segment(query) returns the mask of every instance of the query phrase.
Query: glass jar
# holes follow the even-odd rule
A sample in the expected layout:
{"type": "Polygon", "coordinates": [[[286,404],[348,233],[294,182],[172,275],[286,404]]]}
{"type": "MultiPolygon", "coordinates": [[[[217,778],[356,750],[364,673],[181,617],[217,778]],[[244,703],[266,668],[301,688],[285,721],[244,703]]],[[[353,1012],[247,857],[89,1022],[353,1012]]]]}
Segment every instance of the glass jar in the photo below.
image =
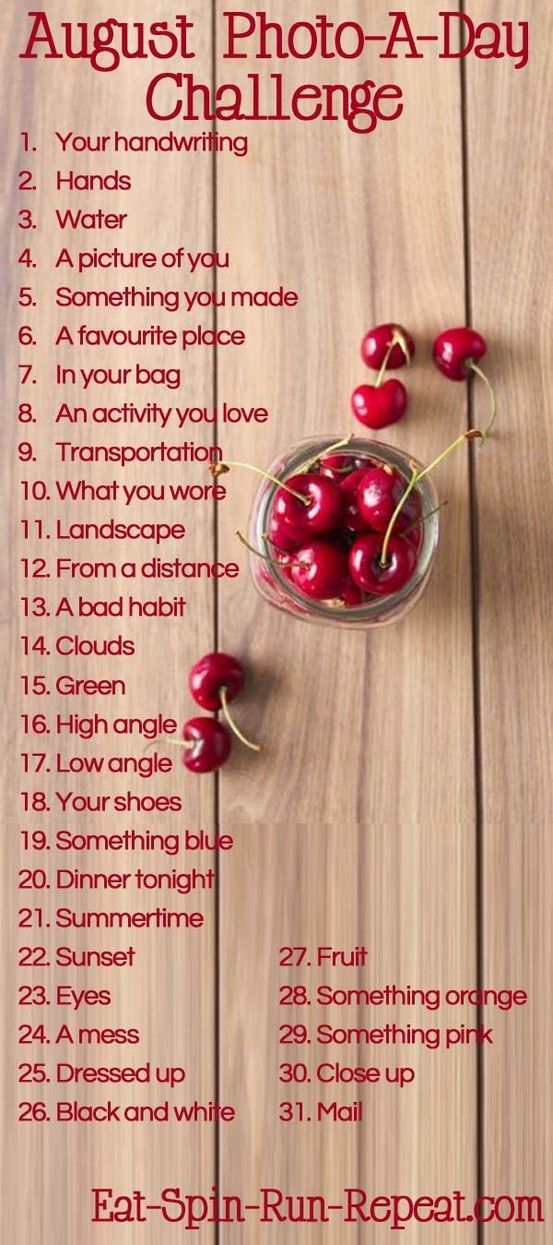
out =
{"type": "MultiPolygon", "coordinates": [[[[264,478],[255,498],[249,526],[249,542],[265,557],[250,556],[250,566],[254,584],[263,598],[277,608],[307,622],[359,629],[381,627],[404,617],[420,597],[429,580],[435,558],[439,535],[438,497],[431,477],[427,476],[414,487],[423,515],[429,515],[419,526],[417,562],[411,577],[401,590],[389,595],[367,597],[361,605],[352,607],[333,601],[320,601],[309,598],[296,588],[275,560],[275,551],[267,536],[277,485],[264,478]]],[[[361,437],[351,439],[346,446],[332,452],[350,459],[357,457],[370,460],[366,466],[386,466],[396,469],[404,479],[407,486],[414,467],[423,466],[404,452],[388,445],[361,437]]],[[[278,457],[267,470],[278,479],[285,481],[336,445],[336,434],[305,439],[297,443],[278,457]]]]}

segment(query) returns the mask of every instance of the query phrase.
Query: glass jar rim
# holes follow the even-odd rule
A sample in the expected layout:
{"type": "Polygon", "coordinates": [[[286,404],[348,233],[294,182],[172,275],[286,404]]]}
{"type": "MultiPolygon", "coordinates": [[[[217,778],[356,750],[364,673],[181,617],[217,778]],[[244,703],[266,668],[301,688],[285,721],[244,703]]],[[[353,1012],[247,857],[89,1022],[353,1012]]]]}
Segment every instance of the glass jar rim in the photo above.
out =
{"type": "MultiPolygon", "coordinates": [[[[304,613],[319,619],[343,624],[382,619],[412,597],[425,579],[434,559],[439,537],[438,495],[431,476],[425,476],[415,487],[421,499],[422,513],[428,516],[423,525],[423,539],[418,555],[415,571],[407,583],[397,592],[387,596],[373,597],[359,605],[338,610],[330,604],[307,597],[297,589],[275,559],[272,566],[275,579],[283,593],[304,613]]],[[[397,448],[373,439],[354,437],[334,450],[337,443],[335,434],[321,434],[316,437],[302,439],[280,454],[268,469],[277,479],[284,481],[302,469],[306,463],[332,449],[337,455],[346,456],[365,454],[398,470],[408,484],[412,468],[422,469],[423,465],[416,458],[397,448]]],[[[255,523],[251,533],[255,545],[266,558],[273,559],[275,554],[267,535],[271,507],[279,485],[270,480],[264,480],[258,490],[254,504],[255,523]]],[[[253,553],[250,558],[255,566],[253,553]]]]}

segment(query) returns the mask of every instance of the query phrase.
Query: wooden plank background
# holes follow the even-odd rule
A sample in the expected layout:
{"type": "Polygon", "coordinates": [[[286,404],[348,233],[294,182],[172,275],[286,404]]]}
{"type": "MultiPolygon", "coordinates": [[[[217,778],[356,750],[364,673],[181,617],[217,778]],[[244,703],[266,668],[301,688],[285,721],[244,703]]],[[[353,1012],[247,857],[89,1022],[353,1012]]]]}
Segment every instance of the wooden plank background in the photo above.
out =
{"type": "MultiPolygon", "coordinates": [[[[524,981],[530,990],[531,1007],[502,1028],[497,1050],[483,1068],[483,1169],[487,1188],[541,1189],[551,1206],[551,1062],[546,1053],[552,1049],[553,920],[551,832],[553,828],[551,670],[551,613],[553,562],[548,545],[553,440],[550,419],[553,379],[553,308],[551,214],[553,164],[545,123],[553,104],[549,57],[553,28],[553,13],[525,0],[516,16],[531,21],[534,32],[531,73],[512,75],[500,62],[490,81],[472,64],[467,79],[471,303],[474,319],[494,333],[493,376],[501,387],[501,418],[496,438],[494,471],[478,458],[479,647],[482,789],[482,970],[486,980],[524,981]],[[477,118],[489,118],[485,136],[477,118]]],[[[516,1242],[541,1239],[538,1229],[517,1227],[516,1242]]],[[[497,1225],[485,1233],[492,1245],[505,1238],[497,1225]]],[[[489,19],[500,20],[502,5],[493,3],[489,19]]],[[[482,415],[481,394],[475,394],[477,418],[482,415]]],[[[545,1224],[543,1240],[551,1233],[545,1224]]]]}
{"type": "MultiPolygon", "coordinates": [[[[17,868],[29,865],[31,853],[21,853],[19,792],[23,784],[17,758],[25,737],[13,738],[18,722],[7,723],[10,752],[3,876],[6,883],[6,930],[3,946],[5,1055],[9,1071],[4,1099],[3,1170],[7,1239],[66,1243],[96,1241],[101,1230],[89,1223],[90,1183],[110,1185],[116,1176],[121,1188],[158,1187],[170,1171],[189,1187],[210,1185],[215,1171],[215,1138],[204,1125],[46,1125],[16,1125],[16,1102],[23,1097],[14,1069],[30,1047],[15,1047],[16,1007],[17,949],[23,931],[16,930],[17,868]],[[24,1197],[24,1207],[9,1195],[12,1190],[24,1197]]],[[[18,324],[15,218],[17,208],[16,171],[21,165],[19,130],[29,129],[38,147],[36,219],[50,223],[63,197],[55,189],[52,168],[110,172],[116,166],[132,174],[132,192],[82,199],[107,201],[130,213],[121,247],[164,251],[188,242],[199,249],[211,249],[211,166],[202,156],[167,163],[163,155],[115,157],[109,153],[82,158],[53,152],[54,130],[84,134],[157,132],[141,106],[144,76],[139,62],[131,61],[124,91],[118,74],[82,78],[82,67],[64,60],[53,91],[49,63],[18,64],[14,51],[21,43],[21,19],[14,6],[4,33],[4,64],[13,80],[13,111],[9,118],[9,201],[7,207],[7,310],[8,344],[5,411],[16,410],[12,380],[17,374],[12,325],[18,324]]],[[[141,1046],[118,1048],[121,1061],[181,1063],[187,1070],[187,1100],[213,1098],[215,1085],[214,894],[192,895],[189,902],[166,892],[157,897],[170,908],[202,908],[206,917],[206,929],[181,935],[173,931],[105,931],[58,938],[65,945],[136,947],[136,967],[100,973],[103,987],[112,989],[115,1001],[105,1025],[140,1028],[141,1046]]],[[[198,582],[186,594],[191,604],[186,620],[122,620],[122,631],[135,642],[138,657],[103,659],[105,677],[127,677],[128,697],[98,705],[109,714],[188,716],[187,670],[202,649],[212,647],[210,589],[198,582]]],[[[75,386],[63,392],[53,384],[52,343],[60,324],[70,319],[53,304],[56,286],[120,288],[134,273],[75,274],[53,268],[59,242],[51,225],[37,231],[39,343],[36,353],[36,457],[46,480],[81,477],[97,482],[120,478],[143,482],[182,478],[176,473],[157,475],[148,465],[114,470],[98,464],[76,470],[59,464],[53,442],[69,437],[53,419],[62,400],[88,405],[120,401],[120,390],[96,389],[83,396],[75,386]]],[[[214,827],[212,782],[183,782],[179,754],[167,749],[175,759],[174,773],[153,780],[160,794],[182,793],[185,808],[177,823],[147,814],[99,820],[93,813],[60,820],[78,832],[214,827]]],[[[15,445],[21,434],[10,415],[7,488],[14,514],[9,546],[11,593],[4,626],[9,635],[10,700],[20,713],[21,626],[16,558],[33,552],[21,539],[18,479],[31,474],[17,463],[15,445]]],[[[52,852],[49,859],[55,866],[104,869],[209,866],[210,861],[133,852],[128,866],[120,853],[93,853],[68,859],[52,852]]],[[[212,507],[197,506],[188,520],[187,557],[203,559],[212,542],[212,507]]],[[[107,507],[92,503],[51,504],[52,512],[76,521],[108,516],[127,522],[130,509],[120,500],[107,507]]],[[[61,826],[52,799],[54,790],[97,793],[98,777],[63,778],[52,773],[43,784],[53,808],[43,827],[51,832],[61,826]]],[[[199,351],[186,364],[186,391],[208,401],[212,390],[211,360],[199,351]]],[[[118,634],[119,619],[69,624],[64,616],[49,620],[51,633],[118,634]]],[[[101,1064],[114,1062],[114,1047],[74,1048],[73,1057],[57,1047],[54,1058],[101,1064]]],[[[198,4],[190,6],[200,31],[198,72],[210,75],[211,39],[198,4]]],[[[117,428],[71,427],[71,440],[84,443],[124,440],[117,428]]],[[[95,700],[51,696],[48,710],[90,714],[95,700]]],[[[110,323],[150,324],[156,314],[138,309],[107,312],[110,323]]],[[[83,581],[67,590],[100,599],[126,590],[120,579],[121,588],[83,581]]],[[[102,738],[85,742],[60,736],[61,753],[92,754],[102,750],[102,738]]],[[[129,580],[127,587],[136,596],[173,595],[166,584],[129,580]]],[[[135,274],[135,284],[175,288],[175,272],[135,274]]],[[[142,741],[109,736],[105,745],[115,753],[142,752],[142,741]]],[[[163,1088],[133,1086],[125,1101],[164,1100],[163,1088]]],[[[66,893],[65,903],[76,898],[75,908],[107,905],[96,892],[66,893]]],[[[145,560],[156,551],[144,542],[137,551],[116,547],[110,552],[117,562],[131,556],[145,560]]],[[[48,662],[48,677],[75,671],[78,663],[53,655],[48,662]]],[[[99,677],[100,659],[92,657],[78,661],[80,677],[99,677]]],[[[73,323],[103,324],[106,312],[69,313],[73,323]]],[[[133,517],[146,522],[158,518],[154,504],[133,504],[133,517]]],[[[89,247],[98,236],[81,232],[73,241],[60,232],[61,245],[89,247]]],[[[101,790],[111,794],[126,789],[126,779],[102,776],[101,790]]],[[[166,501],[162,508],[168,522],[182,522],[182,503],[166,501]]],[[[160,395],[128,386],[124,398],[141,404],[160,395]]],[[[151,907],[155,891],[142,898],[136,891],[127,900],[128,907],[151,907]]],[[[76,556],[106,558],[108,551],[83,544],[76,556]]],[[[106,1101],[105,1087],[90,1084],[87,1102],[106,1101]]],[[[154,431],[129,429],[125,440],[154,440],[154,431]]],[[[104,364],[92,347],[83,352],[83,367],[104,364]]],[[[155,366],[175,366],[170,348],[160,350],[155,366]]],[[[165,17],[163,0],[148,4],[149,19],[165,17]]],[[[68,17],[62,0],[48,11],[52,22],[68,17]]],[[[118,1225],[122,1241],[135,1240],[133,1226],[118,1225]]],[[[98,3],[87,19],[107,17],[108,6],[98,3]]],[[[83,972],[65,970],[68,984],[80,985],[83,972]]],[[[128,787],[147,793],[152,784],[130,779],[128,787]]],[[[193,465],[187,478],[202,481],[206,469],[193,465]]],[[[43,973],[51,989],[61,970],[43,973]]],[[[63,1021],[75,1023],[75,1014],[56,1009],[63,1021]]],[[[124,894],[110,896],[115,907],[125,907],[124,894]]],[[[189,281],[199,289],[211,279],[205,276],[189,281]]],[[[60,361],[74,365],[70,349],[60,361]]],[[[134,361],[127,359],[112,358],[112,366],[134,361]]],[[[32,672],[44,670],[39,657],[32,672]]],[[[88,1023],[99,1022],[91,1008],[88,1023]]]]}
{"type": "MultiPolygon", "coordinates": [[[[534,34],[531,66],[518,74],[506,63],[398,62],[408,104],[402,119],[363,140],[340,126],[277,125],[251,128],[249,157],[132,157],[118,162],[133,173],[133,193],[109,195],[112,209],[131,212],[124,245],[229,249],[232,269],[219,283],[258,288],[284,283],[301,293],[297,310],[241,312],[248,342],[240,350],[192,354],[186,365],[186,396],[199,403],[222,400],[270,408],[269,424],[219,435],[226,456],[262,463],[303,435],[350,430],[349,392],[364,377],[357,346],[368,324],[397,317],[416,333],[419,360],[409,377],[412,410],[387,439],[428,460],[471,418],[486,421],[485,391],[446,384],[429,361],[432,338],[445,324],[471,321],[490,338],[490,369],[501,399],[496,436],[472,466],[462,452],[442,467],[437,484],[448,499],[436,572],[418,609],[398,626],[370,635],[309,628],[267,609],[243,574],[214,593],[196,587],[185,622],[124,626],[141,654],[128,673],[130,693],[120,711],[187,715],[186,670],[195,657],[215,644],[245,658],[251,677],[240,721],[266,745],[260,758],[237,750],[220,778],[197,780],[176,768],[158,791],[183,791],[186,824],[233,833],[237,849],[221,862],[218,893],[202,902],[208,925],[196,942],[136,935],[140,965],[112,984],[121,1024],[140,1023],[148,1056],[187,1065],[191,1097],[236,1103],[238,1120],[220,1129],[22,1127],[13,1123],[20,1090],[15,1081],[16,873],[21,864],[17,722],[21,660],[17,558],[34,552],[21,538],[13,327],[18,321],[14,228],[20,129],[37,136],[37,217],[51,222],[57,201],[51,168],[77,162],[53,156],[53,130],[149,132],[141,101],[144,72],[130,61],[119,75],[89,75],[69,62],[53,66],[18,62],[22,15],[12,5],[2,31],[2,66],[11,106],[4,127],[6,273],[2,314],[6,333],[2,489],[8,567],[2,601],[4,680],[14,712],[5,720],[2,751],[6,815],[1,851],[6,897],[2,963],[4,1096],[2,1150],[6,1239],[44,1245],[111,1241],[112,1229],[92,1229],[83,1210],[90,1183],[154,1187],[158,1181],[251,1192],[261,1183],[332,1193],[348,1182],[380,1190],[547,1193],[551,1100],[551,907],[550,664],[547,643],[552,571],[548,540],[551,360],[551,163],[546,122],[550,100],[547,55],[553,19],[536,0],[523,0],[534,34]],[[278,1063],[289,1055],[278,1043],[279,946],[296,943],[369,946],[369,969],[355,979],[335,974],[334,984],[513,985],[531,992],[527,1012],[495,1019],[496,1047],[486,1055],[378,1051],[369,1061],[415,1063],[418,1079],[410,1089],[367,1089],[364,1127],[278,1124],[278,1063]]],[[[52,230],[37,234],[40,257],[36,451],[45,479],[63,475],[53,445],[53,417],[61,398],[53,383],[52,340],[62,314],[53,305],[52,230]]],[[[218,516],[197,506],[190,516],[189,557],[238,556],[234,529],[245,527],[254,484],[236,471],[218,516]]],[[[228,76],[198,0],[187,8],[202,34],[197,76],[228,76]]],[[[547,1225],[466,1231],[464,1241],[548,1241],[547,1225]]],[[[271,1230],[250,1224],[224,1230],[228,1241],[298,1240],[296,1227],[271,1230]]],[[[437,8],[428,0],[411,6],[421,29],[432,28],[437,8]]],[[[171,1239],[171,1229],[151,1222],[142,1238],[153,1244],[171,1239]]],[[[108,171],[114,159],[78,160],[79,171],[108,171]]],[[[389,7],[379,0],[371,7],[371,26],[384,26],[389,7]]],[[[146,0],[143,20],[166,17],[161,0],[146,0]]],[[[108,16],[105,0],[91,0],[87,21],[108,16]]],[[[289,81],[305,79],[302,63],[285,66],[289,81]]],[[[427,1233],[410,1226],[404,1240],[420,1245],[427,1233]]],[[[366,20],[366,6],[353,0],[347,15],[366,20]]],[[[271,17],[289,17],[284,0],[273,0],[271,17]]],[[[68,17],[60,0],[48,8],[52,21],[68,17]]],[[[492,0],[489,19],[514,16],[492,0]]],[[[344,1233],[327,1225],[323,1238],[334,1245],[344,1233]]],[[[302,1240],[320,1241],[321,1228],[302,1229],[302,1240]]],[[[98,829],[94,816],[79,819],[79,830],[98,829]]],[[[138,1232],[119,1226],[121,1241],[135,1241],[138,1232]]],[[[321,8],[309,0],[301,10],[307,19],[321,8]]],[[[166,505],[163,516],[181,519],[181,508],[166,505]]],[[[78,506],[74,517],[95,517],[94,509],[78,506]]],[[[48,674],[64,669],[60,659],[50,658],[48,674]]],[[[204,469],[192,467],[186,478],[204,479],[204,469]]]]}

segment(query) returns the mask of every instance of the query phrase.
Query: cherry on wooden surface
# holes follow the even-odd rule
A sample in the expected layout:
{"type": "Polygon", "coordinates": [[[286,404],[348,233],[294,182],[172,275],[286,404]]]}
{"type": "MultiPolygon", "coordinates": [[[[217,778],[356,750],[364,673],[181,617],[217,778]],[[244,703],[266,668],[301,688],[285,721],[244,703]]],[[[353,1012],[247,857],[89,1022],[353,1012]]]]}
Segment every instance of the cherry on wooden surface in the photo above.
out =
{"type": "Polygon", "coordinates": [[[401,381],[392,377],[379,386],[374,386],[363,384],[354,389],[351,398],[351,406],[354,416],[365,426],[375,430],[380,430],[397,422],[405,415],[408,405],[408,393],[401,381]]]}
{"type": "Polygon", "coordinates": [[[379,371],[388,356],[386,366],[388,370],[398,370],[407,364],[413,359],[415,352],[415,343],[410,333],[402,326],[396,323],[387,323],[373,327],[364,335],[361,346],[361,355],[366,365],[374,370],[379,371]]]}
{"type": "Polygon", "coordinates": [[[189,675],[189,689],[193,698],[202,708],[214,712],[218,711],[222,706],[221,691],[225,688],[227,701],[231,701],[242,690],[245,680],[245,673],[242,664],[232,655],[222,652],[212,652],[203,656],[191,669],[189,675]]]}
{"type": "Polygon", "coordinates": [[[461,381],[467,379],[471,371],[471,363],[478,363],[485,355],[487,351],[487,344],[484,338],[476,331],[468,327],[459,327],[446,330],[436,338],[433,348],[433,357],[437,368],[449,379],[453,381],[461,381]]]}
{"type": "Polygon", "coordinates": [[[226,726],[215,718],[211,718],[198,716],[190,719],[185,723],[183,730],[183,764],[189,770],[195,773],[210,773],[221,767],[229,757],[232,745],[231,736],[226,726]]]}

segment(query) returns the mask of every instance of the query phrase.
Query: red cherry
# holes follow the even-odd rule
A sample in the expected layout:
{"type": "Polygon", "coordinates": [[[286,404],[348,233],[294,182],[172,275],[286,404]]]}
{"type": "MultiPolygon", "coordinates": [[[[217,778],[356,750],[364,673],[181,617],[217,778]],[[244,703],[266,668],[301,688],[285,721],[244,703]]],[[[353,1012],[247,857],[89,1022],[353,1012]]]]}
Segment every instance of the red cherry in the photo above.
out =
{"type": "Polygon", "coordinates": [[[364,603],[365,595],[363,591],[355,584],[352,582],[344,588],[341,593],[341,599],[348,607],[353,608],[358,607],[364,603]]]}
{"type": "MultiPolygon", "coordinates": [[[[215,712],[221,709],[228,725],[241,742],[256,751],[260,750],[258,745],[253,743],[244,736],[231,715],[228,706],[241,690],[244,684],[245,676],[243,667],[239,661],[229,654],[214,652],[206,655],[192,667],[189,677],[189,687],[193,697],[202,707],[215,712]]],[[[281,557],[289,558],[293,555],[285,554],[281,557]]]]}
{"type": "Polygon", "coordinates": [[[377,326],[368,331],[363,338],[361,348],[361,355],[366,365],[374,370],[379,371],[385,360],[396,332],[401,335],[408,350],[408,357],[399,341],[394,345],[387,360],[386,370],[396,370],[402,367],[413,358],[415,351],[415,346],[413,338],[402,326],[392,323],[377,326]]]}
{"type": "Polygon", "coordinates": [[[357,468],[343,479],[340,487],[343,495],[342,522],[347,529],[354,532],[366,531],[368,526],[367,522],[360,512],[358,498],[358,491],[361,480],[367,475],[366,467],[357,468]]]}
{"type": "Polygon", "coordinates": [[[268,527],[268,537],[270,542],[274,547],[277,552],[292,552],[302,544],[305,538],[305,532],[296,531],[290,526],[286,525],[274,515],[272,515],[268,527]]]}
{"type": "Polygon", "coordinates": [[[351,398],[351,405],[353,413],[362,424],[375,430],[384,428],[400,420],[406,412],[408,404],[408,394],[404,385],[396,379],[389,379],[380,386],[360,385],[353,392],[351,398]]]}
{"type": "Polygon", "coordinates": [[[470,373],[470,362],[477,363],[486,354],[487,346],[485,339],[477,332],[466,326],[447,330],[438,336],[434,343],[433,350],[433,358],[438,369],[449,379],[453,381],[463,381],[470,373]]]}
{"type": "Polygon", "coordinates": [[[322,533],[332,530],[338,522],[342,501],[341,490],[334,480],[326,476],[313,472],[295,475],[286,481],[287,489],[281,488],[276,492],[273,508],[273,515],[284,529],[289,531],[292,536],[299,531],[307,537],[314,533],[322,533]],[[301,501],[297,493],[306,498],[308,505],[301,501]]]}
{"type": "Polygon", "coordinates": [[[245,679],[244,668],[237,659],[227,653],[212,652],[201,658],[192,668],[189,675],[189,689],[194,699],[202,708],[214,712],[221,708],[221,689],[226,688],[226,701],[231,701],[242,689],[245,679]]]}
{"type": "Polygon", "coordinates": [[[345,475],[350,472],[355,468],[356,462],[355,458],[350,455],[335,453],[331,453],[323,456],[320,460],[320,470],[322,474],[329,477],[339,484],[343,481],[345,475]]]}
{"type": "MultiPolygon", "coordinates": [[[[365,472],[358,486],[357,501],[359,512],[368,527],[377,532],[385,532],[396,507],[407,486],[405,479],[395,470],[377,467],[365,472]]],[[[396,530],[400,531],[405,527],[416,521],[420,514],[420,501],[416,493],[411,493],[397,519],[396,530]]]]}
{"type": "Polygon", "coordinates": [[[382,543],[381,535],[370,533],[359,538],[350,551],[348,563],[351,577],[356,585],[366,592],[376,595],[388,595],[398,592],[411,578],[417,563],[416,551],[409,542],[393,536],[389,540],[386,565],[382,566],[380,562],[382,543]]]}
{"type": "Polygon", "coordinates": [[[212,772],[224,764],[231,752],[231,737],[225,726],[215,718],[197,717],[188,720],[184,725],[183,736],[186,746],[183,752],[183,762],[186,768],[196,773],[205,773],[212,772]]]}
{"type": "Polygon", "coordinates": [[[334,544],[320,540],[316,540],[302,547],[296,554],[296,561],[291,570],[292,581],[297,588],[306,595],[318,600],[324,600],[338,597],[347,579],[347,555],[334,544]]]}

